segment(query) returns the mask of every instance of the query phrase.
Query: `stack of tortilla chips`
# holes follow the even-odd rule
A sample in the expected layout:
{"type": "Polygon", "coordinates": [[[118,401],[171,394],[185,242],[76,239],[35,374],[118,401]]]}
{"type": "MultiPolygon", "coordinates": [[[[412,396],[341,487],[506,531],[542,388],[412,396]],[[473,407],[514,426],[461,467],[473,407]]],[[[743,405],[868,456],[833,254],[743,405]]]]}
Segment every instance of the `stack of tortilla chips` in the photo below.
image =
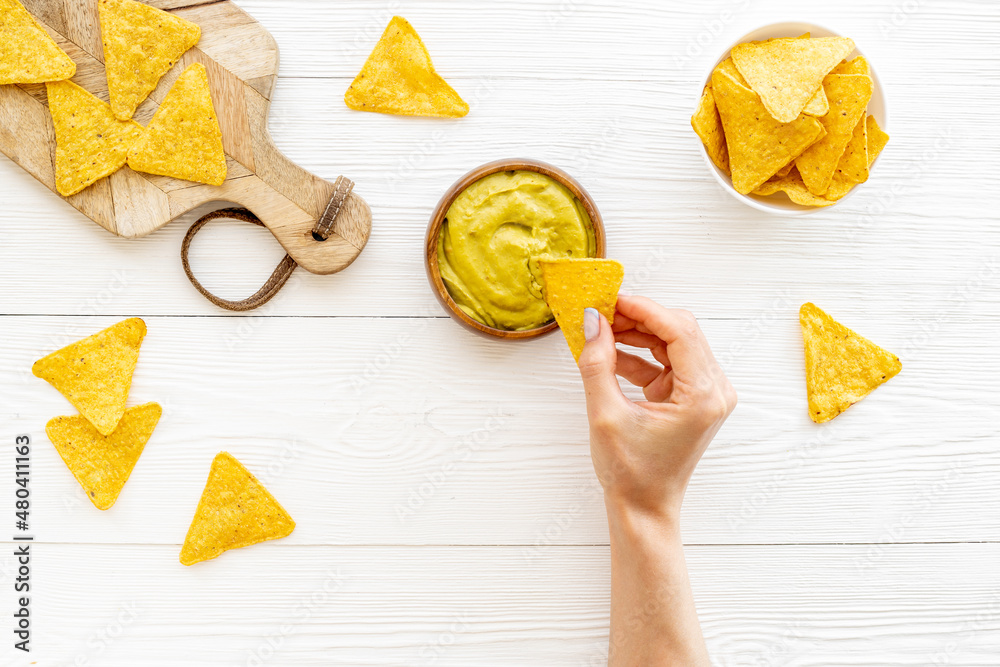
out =
{"type": "Polygon", "coordinates": [[[56,351],[35,362],[32,368],[33,375],[46,380],[69,400],[79,411],[78,415],[55,417],[47,423],[46,432],[58,452],[93,504],[101,510],[107,510],[114,504],[159,420],[162,411],[159,405],[153,402],[126,409],[125,405],[146,327],[140,318],[130,318],[56,351]]]}
{"type": "Polygon", "coordinates": [[[110,105],[69,80],[76,72],[76,66],[18,0],[0,0],[0,84],[45,83],[56,137],[55,183],[58,193],[69,198],[128,164],[135,170],[221,186],[227,174],[221,131],[216,117],[204,65],[192,64],[179,78],[145,131],[131,117],[177,61],[201,39],[199,25],[135,0],[99,0],[98,8],[110,105]]]}
{"type": "Polygon", "coordinates": [[[811,38],[808,34],[794,38],[778,38],[734,46],[729,57],[716,67],[691,121],[714,165],[731,177],[734,188],[742,194],[772,195],[782,190],[796,204],[827,207],[845,196],[857,184],[868,180],[870,166],[889,139],[866,109],[874,88],[867,61],[861,56],[844,60],[855,49],[852,40],[842,37],[811,38]]]}

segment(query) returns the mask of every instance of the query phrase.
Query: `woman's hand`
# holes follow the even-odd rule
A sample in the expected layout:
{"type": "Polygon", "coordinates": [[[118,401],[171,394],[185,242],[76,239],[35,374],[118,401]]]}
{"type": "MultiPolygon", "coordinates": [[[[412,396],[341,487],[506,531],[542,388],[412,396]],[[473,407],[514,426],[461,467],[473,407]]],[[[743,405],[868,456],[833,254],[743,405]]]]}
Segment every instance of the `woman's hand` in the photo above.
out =
{"type": "Polygon", "coordinates": [[[677,515],[689,479],[707,446],[737,403],[735,391],[717,363],[696,319],[687,311],[667,309],[646,298],[621,295],[619,299],[613,331],[603,316],[589,308],[584,317],[587,342],[578,363],[585,388],[593,463],[608,500],[650,512],[677,515]],[[647,401],[633,403],[622,394],[616,374],[642,389],[647,401]],[[615,348],[615,343],[650,350],[657,363],[615,348]]]}
{"type": "Polygon", "coordinates": [[[593,463],[605,492],[611,550],[611,616],[609,663],[612,667],[709,667],[710,661],[696,613],[679,531],[680,507],[689,479],[707,446],[736,405],[736,393],[718,365],[694,317],[686,311],[668,310],[645,298],[620,296],[613,330],[596,310],[587,309],[584,326],[587,342],[578,362],[585,387],[593,463]],[[633,403],[622,394],[616,374],[643,389],[646,401],[633,403]],[[649,349],[658,364],[617,349],[615,343],[649,349]]]}

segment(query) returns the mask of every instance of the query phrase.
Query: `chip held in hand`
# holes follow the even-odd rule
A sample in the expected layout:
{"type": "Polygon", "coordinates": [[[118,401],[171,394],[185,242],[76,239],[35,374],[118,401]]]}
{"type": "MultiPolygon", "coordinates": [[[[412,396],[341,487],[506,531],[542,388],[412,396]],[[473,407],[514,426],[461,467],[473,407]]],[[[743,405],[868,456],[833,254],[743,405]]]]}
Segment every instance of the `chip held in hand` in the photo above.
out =
{"type": "Polygon", "coordinates": [[[47,381],[65,396],[96,429],[101,435],[108,436],[114,431],[125,412],[125,403],[128,396],[141,344],[146,333],[145,323],[140,318],[130,318],[45,356],[34,363],[32,369],[34,375],[47,381]]]}
{"type": "Polygon", "coordinates": [[[237,459],[227,452],[220,452],[213,460],[208,479],[180,553],[180,563],[187,565],[216,558],[226,551],[256,544],[260,542],[285,537],[293,531],[295,523],[289,514],[256,478],[237,459]]]}
{"type": "Polygon", "coordinates": [[[898,357],[839,323],[812,303],[804,303],[800,309],[800,321],[804,342],[807,391],[810,417],[816,424],[830,421],[900,372],[901,363],[898,357]]]}
{"type": "Polygon", "coordinates": [[[574,357],[578,361],[586,341],[583,330],[585,308],[595,308],[606,317],[609,323],[613,323],[619,290],[624,276],[623,266],[615,260],[591,258],[570,258],[548,259],[541,258],[539,263],[544,281],[543,290],[545,299],[562,331],[574,357]]]}

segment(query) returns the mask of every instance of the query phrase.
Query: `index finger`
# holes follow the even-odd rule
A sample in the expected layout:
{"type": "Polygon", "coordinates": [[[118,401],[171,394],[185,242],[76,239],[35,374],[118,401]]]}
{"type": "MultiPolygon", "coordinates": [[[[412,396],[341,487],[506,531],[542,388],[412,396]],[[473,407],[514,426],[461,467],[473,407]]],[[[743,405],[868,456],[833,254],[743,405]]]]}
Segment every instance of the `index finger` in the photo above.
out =
{"type": "Polygon", "coordinates": [[[647,332],[656,336],[666,343],[670,366],[677,375],[694,378],[702,375],[711,368],[713,357],[707,341],[693,316],[686,311],[666,308],[645,297],[620,295],[617,304],[618,311],[627,318],[635,323],[636,328],[647,332]]]}

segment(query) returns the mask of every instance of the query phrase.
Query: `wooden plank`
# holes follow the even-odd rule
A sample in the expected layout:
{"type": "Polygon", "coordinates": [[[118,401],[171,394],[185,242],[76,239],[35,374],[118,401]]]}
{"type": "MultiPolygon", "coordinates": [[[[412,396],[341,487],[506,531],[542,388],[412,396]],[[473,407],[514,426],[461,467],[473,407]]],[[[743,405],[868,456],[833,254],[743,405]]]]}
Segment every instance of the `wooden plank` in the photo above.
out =
{"type": "MultiPolygon", "coordinates": [[[[142,665],[204,664],[387,665],[537,665],[574,667],[606,664],[609,576],[607,547],[556,548],[529,561],[515,548],[293,547],[277,542],[225,554],[216,560],[185,569],[177,561],[178,546],[34,544],[32,605],[33,649],[30,659],[42,664],[95,663],[111,666],[142,665]]],[[[991,666],[1000,650],[1000,575],[993,565],[1000,556],[998,544],[888,546],[776,547],[692,547],[686,550],[695,596],[714,665],[778,665],[876,667],[924,667],[935,663],[966,667],[991,666]]],[[[26,665],[7,644],[0,657],[6,665],[26,665]]],[[[14,558],[5,556],[9,572],[14,558]]]]}
{"type": "MultiPolygon", "coordinates": [[[[229,450],[266,478],[276,496],[300,522],[293,543],[440,544],[589,544],[606,542],[606,518],[589,457],[583,392],[570,356],[558,333],[531,342],[494,342],[468,332],[448,319],[152,317],[129,398],[133,405],[154,399],[164,405],[164,417],[116,506],[107,514],[91,507],[42,432],[47,419],[73,410],[48,384],[29,374],[34,359],[115,321],[112,317],[0,317],[0,417],[11,431],[34,434],[36,479],[35,520],[42,535],[58,534],[61,541],[172,542],[184,533],[189,517],[172,509],[177,502],[196,503],[209,462],[217,451],[229,450]]],[[[800,332],[793,308],[759,329],[752,321],[705,321],[706,332],[740,395],[740,405],[705,456],[691,485],[685,509],[685,540],[690,543],[761,543],[998,540],[1000,451],[995,447],[1000,396],[994,389],[1000,359],[983,351],[996,322],[943,322],[929,339],[908,321],[841,317],[903,358],[903,373],[829,425],[815,426],[807,417],[800,332]],[[948,420],[941,421],[941,396],[948,397],[948,420]]],[[[131,286],[132,275],[109,267],[104,288],[80,308],[110,309],[131,286]]],[[[260,286],[283,253],[273,246],[271,262],[239,292],[221,295],[243,298],[260,286]]],[[[192,250],[193,269],[202,276],[209,251],[196,240],[192,250]]],[[[241,233],[267,235],[251,225],[239,225],[241,233]]]]}

